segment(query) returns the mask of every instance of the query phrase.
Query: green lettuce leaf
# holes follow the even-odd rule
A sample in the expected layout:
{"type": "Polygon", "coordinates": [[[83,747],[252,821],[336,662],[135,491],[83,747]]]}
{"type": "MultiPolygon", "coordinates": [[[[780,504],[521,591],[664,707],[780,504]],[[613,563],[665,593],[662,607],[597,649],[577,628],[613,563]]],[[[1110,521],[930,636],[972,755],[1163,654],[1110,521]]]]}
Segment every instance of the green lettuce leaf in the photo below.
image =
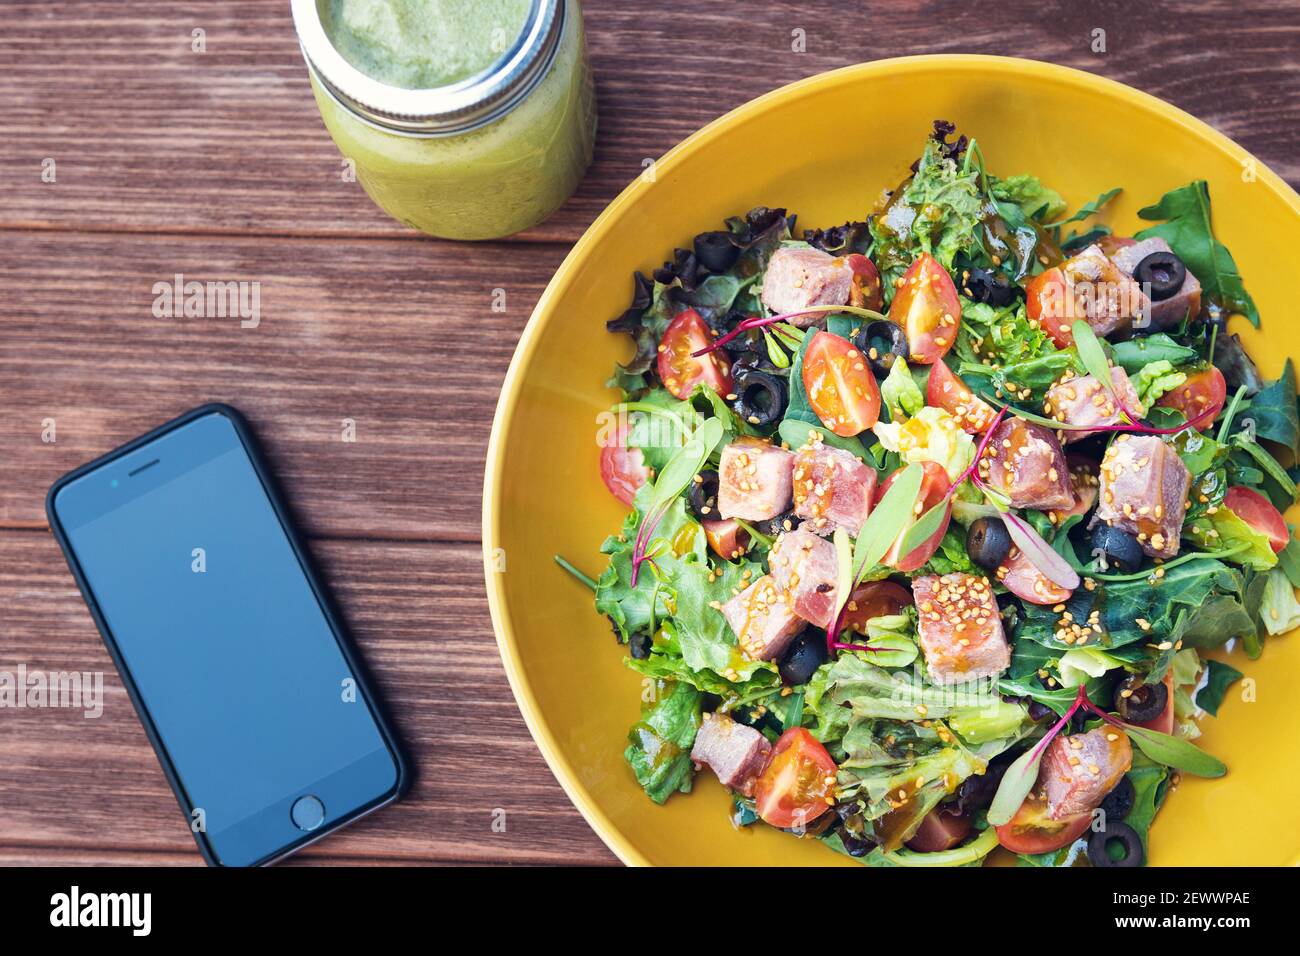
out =
{"type": "Polygon", "coordinates": [[[1278,568],[1268,572],[1266,583],[1263,592],[1260,613],[1260,618],[1269,634],[1276,635],[1287,633],[1300,625],[1300,603],[1296,600],[1294,588],[1285,573],[1278,568]]]}
{"type": "Polygon", "coordinates": [[[1161,397],[1184,383],[1187,377],[1183,372],[1176,371],[1168,360],[1158,360],[1143,366],[1132,379],[1132,384],[1144,409],[1150,407],[1161,397]]]}
{"type": "Polygon", "coordinates": [[[1058,192],[1042,183],[1038,177],[1028,174],[1019,174],[1002,179],[990,179],[990,191],[993,197],[1004,202],[1010,202],[1019,206],[1025,217],[1044,223],[1050,223],[1066,211],[1067,203],[1058,192]]]}
{"type": "Polygon", "coordinates": [[[1050,337],[1036,324],[1029,321],[1024,303],[1020,301],[1011,306],[997,308],[986,303],[976,302],[962,296],[962,323],[959,328],[955,352],[962,362],[962,374],[971,366],[984,367],[984,359],[1000,365],[1013,365],[1056,353],[1057,349],[1050,337]]]}
{"type": "Polygon", "coordinates": [[[1277,555],[1273,550],[1268,536],[1249,525],[1229,508],[1219,504],[1212,514],[1206,513],[1188,520],[1183,528],[1183,537],[1206,550],[1228,549],[1245,545],[1247,550],[1225,559],[1258,570],[1269,570],[1277,564],[1277,555]]]}
{"type": "Polygon", "coordinates": [[[701,719],[701,693],[689,684],[678,683],[665,688],[629,732],[629,744],[624,755],[634,772],[639,783],[653,802],[662,804],[675,792],[690,792],[694,768],[689,756],[701,719]]]}
{"type": "Polygon", "coordinates": [[[899,357],[894,363],[885,379],[880,386],[881,399],[889,409],[892,421],[899,421],[912,416],[925,406],[926,400],[909,369],[906,362],[899,357]]]}

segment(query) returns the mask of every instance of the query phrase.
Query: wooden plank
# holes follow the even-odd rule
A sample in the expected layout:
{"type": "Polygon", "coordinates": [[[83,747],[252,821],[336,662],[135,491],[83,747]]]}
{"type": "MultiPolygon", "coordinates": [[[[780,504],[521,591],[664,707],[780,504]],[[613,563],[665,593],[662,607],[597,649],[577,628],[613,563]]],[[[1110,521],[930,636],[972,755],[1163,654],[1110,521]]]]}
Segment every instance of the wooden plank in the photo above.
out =
{"type": "MultiPolygon", "coordinates": [[[[526,729],[505,679],[488,619],[479,548],[463,544],[337,541],[317,542],[314,549],[416,765],[415,785],[407,798],[303,853],[318,862],[449,861],[516,863],[610,863],[614,859],[586,825],[553,778],[526,729]],[[505,832],[493,831],[496,810],[504,810],[505,832]]],[[[56,862],[193,862],[198,859],[178,808],[53,539],[44,532],[0,531],[0,669],[14,673],[19,663],[47,672],[78,670],[104,673],[103,716],[88,720],[80,710],[53,708],[0,710],[0,856],[56,862]]]]}
{"type": "Polygon", "coordinates": [[[0,232],[0,391],[6,409],[0,423],[0,526],[43,527],[45,490],[59,474],[204,401],[226,400],[249,415],[307,529],[318,534],[473,541],[479,536],[484,451],[501,380],[534,302],[564,254],[558,246],[414,244],[387,240],[275,240],[262,237],[169,237],[0,232]],[[171,283],[176,272],[198,281],[259,281],[261,323],[245,329],[238,319],[153,317],[154,282],[171,283]],[[344,442],[344,418],[355,421],[355,442],[344,442]],[[503,290],[505,311],[493,312],[494,288],[503,290]],[[47,419],[54,419],[56,442],[44,442],[47,419]]]}
{"type": "MultiPolygon", "coordinates": [[[[342,181],[340,159],[317,115],[286,4],[246,0],[177,3],[20,0],[7,3],[5,29],[0,38],[0,100],[6,104],[0,159],[6,189],[0,201],[0,225],[52,228],[315,235],[413,235],[375,210],[356,184],[342,181]],[[42,160],[56,160],[57,182],[41,183],[42,160]],[[193,30],[206,32],[206,53],[191,52],[193,30]]],[[[915,1],[860,4],[771,0],[763,4],[663,5],[660,14],[616,0],[587,0],[585,18],[600,102],[600,133],[595,164],[575,197],[559,214],[524,237],[572,242],[619,190],[641,172],[643,159],[657,157],[707,122],[761,93],[806,76],[862,60],[929,52],[970,52],[1030,56],[1103,74],[1168,100],[1223,130],[1294,184],[1300,182],[1300,132],[1290,115],[1300,93],[1300,65],[1293,54],[1300,35],[1300,6],[1259,0],[1161,3],[1137,13],[1129,5],[1056,3],[1032,9],[1013,4],[937,5],[915,1]],[[1093,30],[1106,30],[1106,53],[1093,53],[1093,30]],[[805,53],[794,52],[795,31],[802,31],[805,53]]]]}

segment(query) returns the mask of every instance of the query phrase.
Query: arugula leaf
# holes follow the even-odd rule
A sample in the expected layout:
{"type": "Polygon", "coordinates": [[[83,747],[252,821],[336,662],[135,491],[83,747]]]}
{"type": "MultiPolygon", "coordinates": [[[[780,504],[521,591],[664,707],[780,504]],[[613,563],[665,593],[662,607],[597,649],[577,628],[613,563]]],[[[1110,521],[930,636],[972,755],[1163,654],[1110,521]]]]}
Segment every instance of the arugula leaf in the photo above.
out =
{"type": "MultiPolygon", "coordinates": [[[[1167,563],[1164,576],[1152,584],[1152,576],[1144,574],[1132,580],[1100,582],[1095,591],[1077,590],[1066,603],[1074,621],[1086,621],[1095,610],[1100,637],[1091,638],[1088,643],[1111,652],[1131,644],[1144,644],[1157,640],[1196,642],[1198,646],[1216,646],[1243,633],[1201,634],[1197,625],[1212,597],[1227,596],[1241,604],[1245,586],[1241,573],[1216,559],[1195,557],[1181,564],[1167,563]],[[1146,622],[1150,629],[1144,629],[1139,620],[1146,622]]],[[[1055,635],[1060,616],[1048,607],[1025,605],[1023,618],[1016,631],[1017,640],[1027,639],[1062,653],[1074,646],[1060,641],[1055,635]]],[[[1239,622],[1247,620],[1246,615],[1236,615],[1239,622]]]]}
{"type": "Polygon", "coordinates": [[[1072,230],[1068,236],[1060,240],[1059,245],[1062,252],[1068,256],[1076,254],[1106,237],[1112,235],[1110,227],[1103,224],[1099,224],[1081,233],[1072,230]]]}
{"type": "Polygon", "coordinates": [[[1292,360],[1287,358],[1281,377],[1264,387],[1245,407],[1254,423],[1255,433],[1258,437],[1279,443],[1292,450],[1293,454],[1300,452],[1300,415],[1297,411],[1296,376],[1292,360]]]}
{"type": "Polygon", "coordinates": [[[812,433],[817,432],[825,444],[847,451],[864,461],[868,455],[867,450],[858,437],[847,438],[837,435],[819,424],[814,424],[788,417],[783,420],[778,428],[779,438],[792,449],[796,450],[807,444],[812,433]]]}
{"type": "Polygon", "coordinates": [[[1168,777],[1167,767],[1146,757],[1140,751],[1134,755],[1132,767],[1126,775],[1134,788],[1134,798],[1132,806],[1122,821],[1137,831],[1142,840],[1144,849],[1148,849],[1149,830],[1162,803],[1164,785],[1168,777]]]}
{"type": "Polygon", "coordinates": [[[1061,226],[1071,223],[1085,220],[1095,215],[1123,190],[1118,187],[1100,194],[1097,198],[1083,206],[1068,218],[1052,223],[1052,227],[1058,230],[1061,226]]]}
{"type": "Polygon", "coordinates": [[[1211,660],[1207,662],[1208,674],[1205,684],[1197,694],[1195,700],[1196,706],[1215,717],[1229,687],[1243,676],[1242,672],[1220,661],[1211,660]]]}
{"type": "Polygon", "coordinates": [[[960,371],[963,376],[977,381],[983,379],[981,390],[994,392],[994,398],[998,398],[997,392],[1001,392],[1016,399],[1022,403],[1040,406],[1045,394],[1067,369],[1083,371],[1083,366],[1074,348],[1052,352],[1022,361],[1004,364],[996,369],[963,362],[960,371]],[[1031,394],[1025,398],[1020,397],[1026,389],[1031,394]]]}
{"type": "Polygon", "coordinates": [[[1244,453],[1229,459],[1235,465],[1247,464],[1251,466],[1257,465],[1262,475],[1266,480],[1254,483],[1255,487],[1262,489],[1278,509],[1284,511],[1295,503],[1297,488],[1291,477],[1275,458],[1257,442],[1250,440],[1247,433],[1242,432],[1233,437],[1233,444],[1236,451],[1244,453]]]}
{"type": "Polygon", "coordinates": [[[1163,238],[1200,282],[1208,298],[1231,310],[1245,315],[1254,327],[1259,328],[1260,318],[1257,307],[1247,292],[1232,255],[1213,234],[1208,184],[1203,180],[1197,180],[1166,193],[1157,203],[1139,210],[1139,217],[1146,220],[1166,220],[1160,224],[1137,232],[1134,237],[1140,240],[1155,237],[1163,238]]]}
{"type": "Polygon", "coordinates": [[[629,732],[629,744],[624,755],[634,772],[639,783],[654,802],[662,804],[675,792],[690,792],[693,770],[689,754],[701,721],[701,693],[686,683],[677,683],[654,703],[629,732]]]}

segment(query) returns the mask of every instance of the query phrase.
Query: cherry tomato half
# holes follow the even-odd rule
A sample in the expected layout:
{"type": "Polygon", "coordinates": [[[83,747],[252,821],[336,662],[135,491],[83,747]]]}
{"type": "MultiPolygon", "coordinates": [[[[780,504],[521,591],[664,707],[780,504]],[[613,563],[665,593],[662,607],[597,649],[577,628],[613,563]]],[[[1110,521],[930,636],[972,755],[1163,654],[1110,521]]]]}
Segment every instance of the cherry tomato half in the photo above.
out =
{"type": "Polygon", "coordinates": [[[825,331],[818,331],[805,351],[801,372],[803,384],[811,407],[825,426],[840,437],[854,437],[874,425],[879,419],[880,395],[877,384],[862,353],[845,339],[825,331]]]}
{"type": "Polygon", "coordinates": [[[1008,823],[995,827],[999,843],[1012,852],[1030,855],[1049,852],[1060,849],[1072,843],[1087,831],[1091,820],[1091,812],[1082,813],[1059,820],[1052,819],[1048,814],[1046,800],[1041,794],[1031,793],[1008,823]]]}
{"type": "Polygon", "coordinates": [[[1238,485],[1229,488],[1224,497],[1224,504],[1254,530],[1268,536],[1273,551],[1278,554],[1286,547],[1290,539],[1288,528],[1282,514],[1273,506],[1269,500],[1253,490],[1238,485]]]}
{"type": "Polygon", "coordinates": [[[1224,376],[1217,367],[1211,366],[1203,371],[1189,375],[1184,383],[1157,400],[1156,405],[1175,409],[1181,412],[1189,422],[1198,420],[1197,430],[1206,430],[1217,417],[1225,403],[1227,390],[1224,376]]]}
{"type": "Polygon", "coordinates": [[[1065,275],[1061,268],[1053,267],[1029,279],[1025,288],[1028,319],[1046,332],[1059,349],[1064,349],[1073,345],[1073,336],[1069,322],[1064,318],[1065,304],[1069,289],[1065,275]]]}
{"type": "Polygon", "coordinates": [[[620,501],[629,506],[633,504],[635,494],[650,479],[650,468],[646,465],[641,448],[627,446],[628,428],[621,425],[601,449],[600,460],[601,477],[609,491],[620,501]]]}
{"type": "Polygon", "coordinates": [[[934,809],[923,818],[916,832],[906,845],[910,849],[920,852],[938,852],[952,849],[965,841],[974,828],[969,816],[952,812],[941,806],[934,809]]]}
{"type": "MultiPolygon", "coordinates": [[[[951,501],[949,501],[944,517],[935,533],[911,552],[900,560],[897,553],[902,541],[900,536],[883,559],[885,564],[901,572],[909,572],[920,568],[937,550],[951,520],[951,501]]],[[[952,484],[944,467],[935,462],[923,462],[923,474],[920,491],[921,510],[916,517],[923,515],[942,500],[952,484]]],[[[878,488],[875,503],[878,504],[902,469],[891,474],[878,488]]]]}
{"type": "Polygon", "coordinates": [[[855,253],[847,256],[846,261],[852,271],[852,275],[849,304],[861,308],[878,311],[883,307],[883,296],[879,271],[873,262],[864,255],[855,253]]]}
{"type": "Polygon", "coordinates": [[[830,808],[837,770],[836,764],[824,747],[805,728],[792,728],[783,733],[774,746],[766,766],[756,781],[754,794],[757,812],[760,818],[771,825],[782,828],[805,826],[830,808]]]}
{"type": "Polygon", "coordinates": [[[889,319],[902,327],[906,331],[911,361],[920,364],[937,363],[955,342],[961,318],[961,309],[954,281],[940,263],[927,253],[922,253],[908,268],[895,292],[888,315],[889,319]]]}
{"type": "Polygon", "coordinates": [[[928,405],[946,410],[953,416],[964,431],[971,434],[978,434],[988,429],[997,415],[994,409],[972,392],[960,377],[952,372],[943,361],[933,363],[928,380],[926,401],[928,405]]]}
{"type": "Polygon", "coordinates": [[[873,618],[900,614],[914,603],[909,589],[897,583],[883,580],[864,583],[853,591],[845,608],[843,619],[844,626],[859,634],[865,634],[867,622],[873,618]]]}
{"type": "Polygon", "coordinates": [[[668,391],[680,399],[687,399],[698,384],[705,384],[722,396],[730,394],[734,386],[729,365],[725,361],[725,352],[720,350],[696,357],[692,354],[711,345],[714,337],[705,320],[693,309],[687,309],[676,316],[667,328],[659,346],[657,365],[659,375],[668,391]]]}
{"type": "Polygon", "coordinates": [[[1166,702],[1164,710],[1157,716],[1148,721],[1134,725],[1166,734],[1172,734],[1175,720],[1175,692],[1172,669],[1165,676],[1163,682],[1166,692],[1166,702]]]}

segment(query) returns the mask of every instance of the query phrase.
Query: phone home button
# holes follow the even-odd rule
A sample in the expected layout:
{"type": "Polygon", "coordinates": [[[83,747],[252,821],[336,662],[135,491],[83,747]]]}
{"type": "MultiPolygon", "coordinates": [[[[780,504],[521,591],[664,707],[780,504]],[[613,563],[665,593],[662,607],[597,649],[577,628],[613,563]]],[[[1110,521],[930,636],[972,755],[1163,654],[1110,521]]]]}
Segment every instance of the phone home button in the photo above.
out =
{"type": "Polygon", "coordinates": [[[293,803],[290,814],[292,821],[299,829],[306,831],[314,830],[322,824],[325,816],[325,809],[323,803],[317,798],[313,796],[303,796],[293,803]]]}

